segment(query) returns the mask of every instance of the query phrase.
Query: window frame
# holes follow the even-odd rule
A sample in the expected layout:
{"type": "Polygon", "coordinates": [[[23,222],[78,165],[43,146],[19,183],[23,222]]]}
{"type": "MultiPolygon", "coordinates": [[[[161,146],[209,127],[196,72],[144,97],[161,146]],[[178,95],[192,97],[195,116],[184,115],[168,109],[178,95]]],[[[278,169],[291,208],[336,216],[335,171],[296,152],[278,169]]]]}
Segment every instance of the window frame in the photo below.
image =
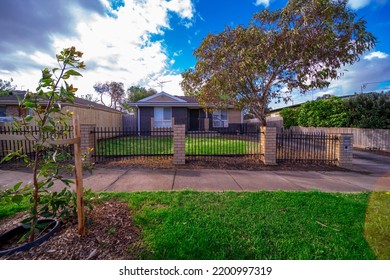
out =
{"type": "Polygon", "coordinates": [[[172,107],[154,107],[154,128],[172,128],[172,107]]]}
{"type": "Polygon", "coordinates": [[[212,112],[213,122],[213,127],[218,128],[227,128],[229,124],[228,123],[228,110],[216,110],[212,112]],[[224,113],[226,114],[223,114],[224,113]]]}

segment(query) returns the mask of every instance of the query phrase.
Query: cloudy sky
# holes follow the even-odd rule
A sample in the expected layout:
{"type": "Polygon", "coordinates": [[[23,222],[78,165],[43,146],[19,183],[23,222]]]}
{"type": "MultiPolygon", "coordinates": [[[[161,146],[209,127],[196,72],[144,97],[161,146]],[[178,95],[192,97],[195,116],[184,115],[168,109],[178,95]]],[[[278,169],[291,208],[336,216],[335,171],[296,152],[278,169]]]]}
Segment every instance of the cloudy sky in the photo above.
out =
{"type": "MultiPolygon", "coordinates": [[[[182,71],[195,65],[196,61],[192,54],[207,34],[221,32],[227,26],[246,25],[254,13],[265,8],[276,9],[285,5],[286,0],[106,0],[0,0],[0,28],[1,32],[0,51],[0,79],[13,79],[17,89],[34,90],[40,77],[40,70],[46,67],[53,68],[56,64],[54,57],[63,48],[73,46],[84,52],[84,59],[88,69],[83,72],[83,78],[74,81],[75,86],[79,88],[79,95],[94,93],[93,84],[97,82],[112,81],[124,82],[126,88],[135,85],[154,88],[159,91],[158,81],[165,81],[163,90],[175,95],[183,95],[179,84],[182,71]]],[[[364,55],[358,63],[348,67],[348,71],[340,80],[333,82],[327,90],[313,92],[305,97],[293,96],[294,103],[299,103],[326,93],[337,95],[347,95],[360,92],[362,84],[367,84],[365,91],[389,89],[390,85],[390,0],[349,0],[349,5],[358,15],[366,20],[368,29],[377,37],[378,43],[375,49],[364,55]]]]}

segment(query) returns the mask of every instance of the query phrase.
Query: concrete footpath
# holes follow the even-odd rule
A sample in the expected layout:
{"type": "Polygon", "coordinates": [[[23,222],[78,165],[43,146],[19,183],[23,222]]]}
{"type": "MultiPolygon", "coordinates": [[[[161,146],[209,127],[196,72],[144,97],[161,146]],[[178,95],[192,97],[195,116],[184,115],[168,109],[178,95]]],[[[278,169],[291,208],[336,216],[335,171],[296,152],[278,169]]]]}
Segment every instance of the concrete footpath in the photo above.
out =
{"type": "MultiPolygon", "coordinates": [[[[273,190],[301,191],[316,190],[331,192],[356,192],[376,190],[390,190],[390,171],[386,172],[365,174],[360,172],[328,171],[253,171],[231,170],[201,169],[192,170],[186,169],[171,170],[165,169],[118,169],[98,168],[93,171],[93,175],[84,175],[84,187],[97,191],[123,192],[138,191],[157,191],[186,190],[211,191],[250,191],[273,190]]],[[[18,182],[31,182],[32,177],[30,172],[17,170],[0,170],[0,184],[1,188],[9,187],[18,182]]],[[[53,188],[57,190],[62,189],[64,185],[58,181],[53,188]]]]}
{"type": "MultiPolygon", "coordinates": [[[[85,173],[84,180],[84,187],[97,191],[127,192],[134,191],[158,191],[185,190],[210,191],[250,191],[273,190],[301,191],[316,190],[331,192],[356,192],[378,190],[390,190],[390,157],[366,152],[354,151],[353,169],[349,171],[256,171],[234,170],[200,169],[179,169],[175,170],[165,169],[137,169],[115,168],[95,168],[92,175],[85,173]]],[[[0,188],[10,187],[21,181],[26,183],[32,180],[31,171],[15,170],[0,170],[0,188]]],[[[60,190],[65,186],[58,181],[54,186],[53,190],[60,190]]]]}

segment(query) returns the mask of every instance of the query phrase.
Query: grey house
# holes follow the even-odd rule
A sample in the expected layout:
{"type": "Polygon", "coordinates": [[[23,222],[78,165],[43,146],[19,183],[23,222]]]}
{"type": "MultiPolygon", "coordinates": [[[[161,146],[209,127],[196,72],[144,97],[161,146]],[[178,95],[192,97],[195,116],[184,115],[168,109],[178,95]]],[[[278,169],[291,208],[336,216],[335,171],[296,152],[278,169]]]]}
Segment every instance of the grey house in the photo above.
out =
{"type": "Polygon", "coordinates": [[[138,130],[143,131],[164,128],[172,128],[173,124],[186,124],[186,130],[192,131],[207,130],[214,130],[226,128],[235,128],[240,126],[243,122],[243,111],[237,110],[230,106],[224,110],[205,111],[195,98],[186,96],[173,96],[163,91],[133,103],[129,103],[130,106],[137,107],[138,117],[138,130]]]}

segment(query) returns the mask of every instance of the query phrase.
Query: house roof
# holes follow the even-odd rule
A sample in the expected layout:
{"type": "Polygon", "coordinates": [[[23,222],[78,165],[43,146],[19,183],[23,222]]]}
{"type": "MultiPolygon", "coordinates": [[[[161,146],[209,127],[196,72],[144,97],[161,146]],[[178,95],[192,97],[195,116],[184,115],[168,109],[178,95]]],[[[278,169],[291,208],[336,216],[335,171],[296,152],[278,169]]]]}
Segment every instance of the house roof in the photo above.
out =
{"type": "Polygon", "coordinates": [[[183,100],[184,100],[189,103],[198,103],[195,97],[189,96],[176,96],[178,97],[183,100]]]}
{"type": "MultiPolygon", "coordinates": [[[[138,107],[185,107],[189,108],[198,109],[203,108],[197,101],[195,97],[189,96],[176,96],[169,94],[165,92],[160,92],[146,98],[142,99],[137,102],[132,103],[128,103],[129,106],[138,107]]],[[[228,106],[228,108],[233,108],[233,106],[228,106]]],[[[209,106],[212,107],[214,106],[209,106]]]]}
{"type": "Polygon", "coordinates": [[[153,95],[140,100],[137,102],[127,104],[130,106],[141,107],[184,107],[197,108],[201,108],[201,106],[196,100],[194,97],[182,96],[176,96],[169,94],[165,92],[161,92],[153,95]]]}
{"type": "Polygon", "coordinates": [[[187,102],[177,96],[174,96],[162,91],[163,92],[157,93],[155,94],[145,98],[138,101],[139,103],[151,101],[155,100],[161,102],[174,102],[172,101],[181,102],[187,102]]]}
{"type": "MultiPolygon", "coordinates": [[[[77,97],[76,96],[73,104],[69,103],[64,103],[61,105],[66,106],[72,106],[86,108],[95,108],[95,109],[107,111],[112,112],[121,113],[121,112],[117,110],[98,103],[81,98],[77,97]]],[[[19,105],[19,102],[18,97],[22,99],[26,92],[27,91],[13,91],[12,93],[8,95],[0,96],[0,105],[19,105]]],[[[43,100],[40,103],[43,105],[47,103],[47,101],[43,100]]]]}

